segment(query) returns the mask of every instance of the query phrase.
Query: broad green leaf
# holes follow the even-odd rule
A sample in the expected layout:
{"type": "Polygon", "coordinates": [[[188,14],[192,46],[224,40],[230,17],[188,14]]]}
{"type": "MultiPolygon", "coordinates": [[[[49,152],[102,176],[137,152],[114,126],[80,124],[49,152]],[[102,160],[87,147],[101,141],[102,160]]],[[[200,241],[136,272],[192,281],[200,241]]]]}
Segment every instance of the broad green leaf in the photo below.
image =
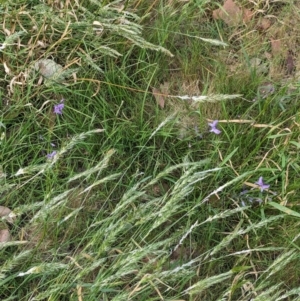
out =
{"type": "Polygon", "coordinates": [[[284,206],[274,202],[270,202],[267,204],[269,204],[273,207],[289,215],[296,216],[294,217],[299,217],[300,219],[300,213],[299,213],[284,206]]]}
{"type": "Polygon", "coordinates": [[[290,144],[292,144],[296,146],[298,148],[300,148],[300,143],[295,141],[290,141],[290,144]]]}

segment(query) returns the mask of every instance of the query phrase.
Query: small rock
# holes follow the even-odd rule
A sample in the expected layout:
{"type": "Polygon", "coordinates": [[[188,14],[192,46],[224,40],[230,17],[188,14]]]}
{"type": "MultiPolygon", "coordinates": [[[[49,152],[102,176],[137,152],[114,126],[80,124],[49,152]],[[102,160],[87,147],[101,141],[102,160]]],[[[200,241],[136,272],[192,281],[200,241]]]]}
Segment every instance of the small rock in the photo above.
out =
{"type": "Polygon", "coordinates": [[[266,82],[268,83],[264,83],[258,87],[257,91],[258,97],[254,98],[253,101],[256,101],[260,96],[263,100],[264,99],[270,95],[272,95],[275,91],[275,87],[272,83],[266,82]]]}
{"type": "Polygon", "coordinates": [[[0,230],[0,243],[2,243],[9,242],[11,239],[10,233],[8,229],[2,229],[4,230],[0,230]]]}
{"type": "Polygon", "coordinates": [[[49,79],[57,80],[59,79],[63,79],[62,77],[63,67],[59,64],[58,64],[51,59],[42,59],[35,62],[34,67],[34,69],[40,73],[44,78],[49,79]]]}

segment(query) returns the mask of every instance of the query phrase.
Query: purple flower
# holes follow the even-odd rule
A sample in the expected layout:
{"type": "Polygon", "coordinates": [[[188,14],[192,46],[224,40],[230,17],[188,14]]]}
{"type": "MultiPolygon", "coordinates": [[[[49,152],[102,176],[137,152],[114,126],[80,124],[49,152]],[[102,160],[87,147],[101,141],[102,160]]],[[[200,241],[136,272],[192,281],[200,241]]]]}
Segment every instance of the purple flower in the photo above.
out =
{"type": "Polygon", "coordinates": [[[62,115],[62,111],[64,107],[64,99],[62,99],[60,103],[54,106],[54,113],[57,114],[62,115]]]}
{"type": "Polygon", "coordinates": [[[254,183],[258,185],[262,193],[265,189],[267,189],[271,186],[269,185],[264,183],[263,181],[263,177],[259,177],[259,180],[256,182],[254,183]]]}
{"type": "Polygon", "coordinates": [[[208,123],[208,125],[212,128],[208,131],[211,132],[212,132],[216,134],[220,134],[221,132],[220,130],[216,128],[217,125],[219,121],[218,120],[214,120],[212,123],[208,123]]]}
{"type": "Polygon", "coordinates": [[[49,159],[53,159],[54,157],[57,153],[57,151],[55,151],[51,152],[51,153],[46,155],[47,158],[49,159]]]}

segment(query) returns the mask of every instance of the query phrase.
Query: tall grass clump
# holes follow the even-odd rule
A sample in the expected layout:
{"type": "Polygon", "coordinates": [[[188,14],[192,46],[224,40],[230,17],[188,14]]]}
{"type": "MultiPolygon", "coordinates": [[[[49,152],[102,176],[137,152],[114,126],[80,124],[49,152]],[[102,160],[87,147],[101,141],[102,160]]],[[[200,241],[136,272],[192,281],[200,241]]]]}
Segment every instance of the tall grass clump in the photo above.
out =
{"type": "Polygon", "coordinates": [[[202,1],[90,1],[62,1],[0,2],[1,29],[0,132],[1,155],[0,160],[0,300],[121,300],[189,300],[226,301],[299,300],[299,196],[299,105],[297,84],[271,82],[272,93],[261,95],[261,87],[267,79],[251,70],[240,75],[240,66],[228,68],[227,51],[236,53],[240,62],[245,62],[253,47],[247,36],[236,32],[237,28],[212,19],[208,12],[219,7],[221,3],[202,1]]]}

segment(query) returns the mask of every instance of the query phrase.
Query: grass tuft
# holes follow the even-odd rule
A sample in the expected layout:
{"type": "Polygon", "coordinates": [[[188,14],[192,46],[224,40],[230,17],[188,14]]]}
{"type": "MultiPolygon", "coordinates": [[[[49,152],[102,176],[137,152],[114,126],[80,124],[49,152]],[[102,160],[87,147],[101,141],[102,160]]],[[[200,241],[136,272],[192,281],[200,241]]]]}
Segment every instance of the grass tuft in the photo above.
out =
{"type": "Polygon", "coordinates": [[[181,300],[198,301],[299,300],[299,168],[299,101],[297,43],[297,12],[300,8],[297,1],[256,3],[234,0],[236,5],[253,13],[251,20],[237,23],[215,18],[213,11],[223,6],[222,1],[105,1],[36,1],[24,2],[0,1],[1,34],[0,105],[0,256],[0,300],[15,300],[181,300]]]}

